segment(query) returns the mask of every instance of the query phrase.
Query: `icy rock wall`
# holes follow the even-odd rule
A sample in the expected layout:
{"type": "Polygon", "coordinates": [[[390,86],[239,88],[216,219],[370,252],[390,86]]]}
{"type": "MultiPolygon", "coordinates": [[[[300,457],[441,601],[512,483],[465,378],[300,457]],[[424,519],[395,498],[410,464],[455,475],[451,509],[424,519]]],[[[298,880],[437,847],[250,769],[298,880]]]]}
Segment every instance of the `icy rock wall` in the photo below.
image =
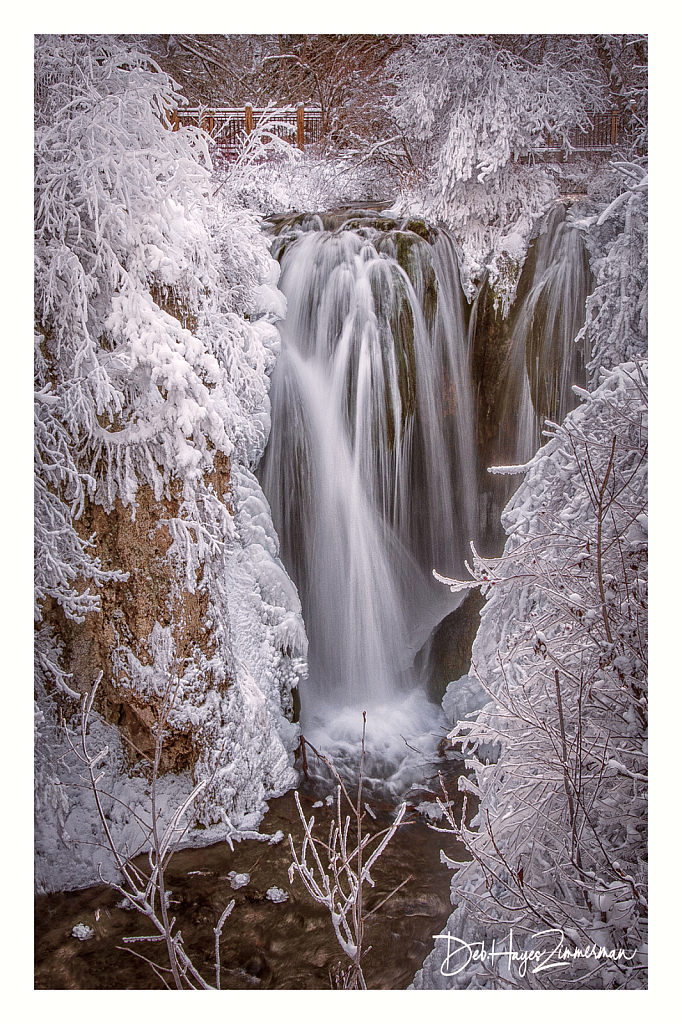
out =
{"type": "Polygon", "coordinates": [[[57,723],[59,707],[76,728],[78,702],[54,691],[55,670],[63,672],[71,689],[84,692],[103,673],[90,732],[90,752],[109,746],[101,788],[111,796],[104,800],[115,841],[136,850],[142,839],[133,815],[149,816],[149,772],[131,746],[153,757],[153,726],[162,688],[170,675],[179,675],[180,683],[162,758],[158,794],[162,815],[178,806],[197,782],[209,780],[186,840],[190,845],[223,839],[227,828],[255,827],[266,809],[266,800],[297,784],[292,755],[300,729],[293,722],[293,689],[306,670],[307,643],[297,593],[281,564],[269,508],[256,479],[245,465],[224,460],[222,469],[207,480],[207,495],[222,495],[223,545],[193,563],[172,539],[167,523],[176,508],[172,500],[154,501],[148,488],[142,489],[133,522],[131,511],[118,505],[108,514],[93,504],[87,528],[93,528],[99,555],[110,565],[126,564],[129,580],[103,586],[101,611],[88,614],[82,624],[67,620],[55,602],[49,602],[36,644],[38,657],[37,690],[36,886],[41,892],[96,883],[98,862],[108,877],[115,875],[112,856],[97,845],[103,838],[91,792],[80,787],[73,754],[58,764],[67,747],[57,723]]]}
{"type": "Polygon", "coordinates": [[[115,874],[112,856],[98,845],[103,838],[91,792],[81,788],[73,754],[58,764],[67,747],[57,721],[60,707],[75,729],[77,702],[53,687],[58,671],[75,692],[86,691],[102,671],[103,675],[90,732],[90,752],[109,746],[102,786],[112,834],[118,843],[137,850],[142,838],[133,816],[149,816],[149,773],[131,745],[153,757],[153,727],[160,694],[170,674],[181,678],[162,758],[158,797],[163,817],[179,805],[197,782],[209,780],[185,843],[202,844],[225,837],[226,828],[254,828],[266,809],[266,800],[297,784],[292,755],[300,729],[293,722],[293,689],[306,670],[307,642],[296,591],[281,565],[269,508],[254,474],[238,461],[216,460],[222,468],[207,478],[206,497],[221,498],[222,544],[200,558],[173,541],[168,525],[182,502],[164,499],[156,503],[148,488],[141,489],[134,516],[118,502],[110,514],[93,504],[86,526],[95,534],[98,554],[110,566],[127,565],[128,581],[103,586],[101,611],[89,613],[81,624],[66,619],[56,602],[49,601],[35,646],[38,656],[37,688],[36,887],[41,892],[96,883],[99,861],[107,878],[115,874]]]}

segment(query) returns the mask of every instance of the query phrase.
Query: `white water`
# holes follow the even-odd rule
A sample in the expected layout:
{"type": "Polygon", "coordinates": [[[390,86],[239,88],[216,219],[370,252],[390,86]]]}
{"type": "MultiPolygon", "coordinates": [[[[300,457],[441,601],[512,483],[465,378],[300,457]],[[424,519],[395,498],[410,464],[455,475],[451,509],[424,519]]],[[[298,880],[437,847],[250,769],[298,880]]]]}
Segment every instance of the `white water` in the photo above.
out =
{"type": "MultiPolygon", "coordinates": [[[[299,588],[309,640],[309,676],[302,697],[302,722],[305,735],[323,725],[331,742],[330,724],[337,718],[339,738],[346,734],[349,708],[361,727],[363,709],[375,720],[397,712],[396,697],[413,689],[412,661],[432,627],[453,605],[453,598],[433,581],[430,570],[455,571],[477,521],[473,419],[467,344],[455,256],[448,238],[433,247],[420,238],[375,230],[324,232],[318,219],[286,245],[280,285],[288,300],[287,318],[282,330],[282,352],[272,381],[272,432],[261,474],[281,542],[281,556],[299,588]],[[409,277],[395,257],[401,244],[409,277]]],[[[422,731],[425,717],[437,722],[439,712],[426,704],[415,717],[414,698],[395,733],[422,731]]]]}
{"type": "MultiPolygon", "coordinates": [[[[448,722],[440,707],[428,702],[421,690],[414,689],[409,693],[396,695],[387,704],[370,707],[367,713],[363,775],[363,790],[369,798],[398,799],[414,784],[416,788],[423,789],[424,767],[434,760],[437,742],[447,732],[448,722]]],[[[341,775],[356,781],[360,757],[363,725],[361,712],[355,707],[347,707],[330,714],[319,710],[308,717],[305,735],[310,744],[330,758],[341,775]]],[[[331,781],[329,773],[318,764],[314,754],[308,751],[308,772],[322,783],[331,781]]]]}
{"type": "MultiPolygon", "coordinates": [[[[432,629],[460,600],[432,580],[431,570],[461,577],[478,522],[476,431],[468,340],[454,244],[440,231],[432,245],[413,234],[375,228],[368,218],[355,214],[356,229],[327,230],[318,215],[280,236],[281,288],[287,297],[287,319],[281,328],[282,350],[271,384],[272,431],[260,474],[280,539],[282,560],[299,589],[309,641],[309,677],[301,689],[301,724],[306,737],[340,766],[358,766],[363,711],[367,711],[368,775],[388,780],[388,789],[404,785],[443,732],[443,714],[417,690],[411,663],[432,629]]],[[[508,407],[503,429],[513,433],[520,462],[530,457],[540,443],[540,417],[563,414],[577,371],[575,337],[583,321],[587,276],[580,232],[562,221],[563,210],[552,214],[537,244],[534,280],[516,321],[508,363],[508,407]]]]}
{"type": "Polygon", "coordinates": [[[585,353],[574,341],[585,320],[585,302],[590,289],[591,278],[584,247],[582,231],[567,219],[564,205],[558,205],[548,214],[535,245],[536,259],[532,285],[516,317],[508,357],[507,409],[501,430],[513,430],[516,436],[516,461],[521,465],[529,460],[541,444],[545,418],[561,422],[577,402],[571,389],[573,384],[585,385],[585,353]]]}

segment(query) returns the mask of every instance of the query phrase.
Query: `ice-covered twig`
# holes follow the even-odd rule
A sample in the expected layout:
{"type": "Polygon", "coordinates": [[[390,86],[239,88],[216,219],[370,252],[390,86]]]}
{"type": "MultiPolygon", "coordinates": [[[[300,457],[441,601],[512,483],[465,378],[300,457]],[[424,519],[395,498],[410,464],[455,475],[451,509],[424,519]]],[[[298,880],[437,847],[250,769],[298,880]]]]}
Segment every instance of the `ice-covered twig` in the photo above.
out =
{"type": "MultiPolygon", "coordinates": [[[[338,982],[346,988],[367,988],[362,969],[364,922],[370,915],[363,911],[363,885],[375,886],[370,872],[401,824],[406,810],[406,802],[400,805],[389,828],[375,835],[363,832],[362,822],[369,810],[362,800],[362,773],[364,765],[364,731],[363,727],[363,756],[360,767],[356,802],[351,800],[335,767],[324,755],[318,755],[329,767],[337,781],[334,819],[331,824],[327,844],[316,838],[313,832],[315,815],[306,820],[297,791],[294,797],[305,835],[298,855],[291,834],[288,838],[293,860],[289,868],[289,880],[293,883],[295,872],[299,875],[309,894],[329,911],[337,941],[351,963],[347,971],[338,971],[338,982]],[[353,813],[343,816],[341,800],[342,792],[353,813]],[[351,819],[355,819],[356,843],[349,843],[351,819]],[[379,842],[365,860],[363,851],[378,837],[379,842]],[[314,862],[310,866],[307,858],[309,852],[314,862]]],[[[410,879],[406,879],[374,909],[373,914],[410,879]]]]}

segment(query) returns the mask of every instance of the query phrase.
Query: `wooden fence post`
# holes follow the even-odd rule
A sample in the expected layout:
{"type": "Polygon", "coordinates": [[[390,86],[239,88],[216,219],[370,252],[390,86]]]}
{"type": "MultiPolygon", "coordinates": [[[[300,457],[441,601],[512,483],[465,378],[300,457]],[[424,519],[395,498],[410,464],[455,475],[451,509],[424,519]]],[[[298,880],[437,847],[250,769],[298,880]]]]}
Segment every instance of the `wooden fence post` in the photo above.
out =
{"type": "Polygon", "coordinates": [[[179,130],[180,125],[179,118],[177,109],[171,112],[167,112],[171,126],[171,130],[175,131],[179,130]]]}
{"type": "Polygon", "coordinates": [[[304,149],[304,120],[305,112],[303,103],[299,103],[297,109],[297,146],[302,152],[304,149]]]}
{"type": "Polygon", "coordinates": [[[618,118],[618,114],[616,110],[613,110],[611,118],[611,145],[615,147],[617,139],[618,118]]]}
{"type": "Polygon", "coordinates": [[[245,129],[248,135],[252,132],[253,128],[253,109],[251,103],[245,105],[245,129]]]}

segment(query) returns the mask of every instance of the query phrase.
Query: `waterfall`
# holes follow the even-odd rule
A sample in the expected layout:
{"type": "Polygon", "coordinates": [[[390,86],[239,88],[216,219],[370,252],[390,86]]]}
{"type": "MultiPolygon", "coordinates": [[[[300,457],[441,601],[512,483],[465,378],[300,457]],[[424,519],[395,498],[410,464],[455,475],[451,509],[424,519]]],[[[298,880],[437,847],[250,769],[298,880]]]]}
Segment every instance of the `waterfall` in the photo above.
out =
{"type": "MultiPolygon", "coordinates": [[[[287,318],[281,326],[282,347],[271,385],[272,431],[259,474],[280,540],[282,560],[298,587],[309,638],[309,675],[301,698],[303,732],[338,758],[357,746],[363,709],[368,711],[368,727],[376,774],[390,775],[396,764],[395,736],[424,737],[438,724],[440,712],[419,693],[412,664],[433,628],[462,601],[433,580],[431,569],[459,577],[479,527],[480,457],[477,446],[479,412],[472,389],[472,345],[455,246],[448,234],[412,221],[407,227],[373,211],[282,219],[272,250],[282,263],[279,286],[287,298],[287,318]]],[[[583,321],[587,275],[581,232],[565,220],[563,207],[549,216],[535,245],[532,280],[516,316],[505,365],[508,400],[499,421],[525,459],[538,447],[540,417],[566,408],[580,366],[574,339],[583,321]]]]}
{"type": "Polygon", "coordinates": [[[520,465],[529,460],[542,442],[542,431],[545,419],[561,422],[577,401],[571,389],[574,384],[585,387],[586,352],[574,342],[585,321],[585,304],[592,282],[582,231],[567,215],[563,204],[558,204],[546,216],[534,245],[530,287],[515,316],[507,362],[506,400],[501,421],[501,435],[513,433],[516,438],[514,458],[520,465]]]}

